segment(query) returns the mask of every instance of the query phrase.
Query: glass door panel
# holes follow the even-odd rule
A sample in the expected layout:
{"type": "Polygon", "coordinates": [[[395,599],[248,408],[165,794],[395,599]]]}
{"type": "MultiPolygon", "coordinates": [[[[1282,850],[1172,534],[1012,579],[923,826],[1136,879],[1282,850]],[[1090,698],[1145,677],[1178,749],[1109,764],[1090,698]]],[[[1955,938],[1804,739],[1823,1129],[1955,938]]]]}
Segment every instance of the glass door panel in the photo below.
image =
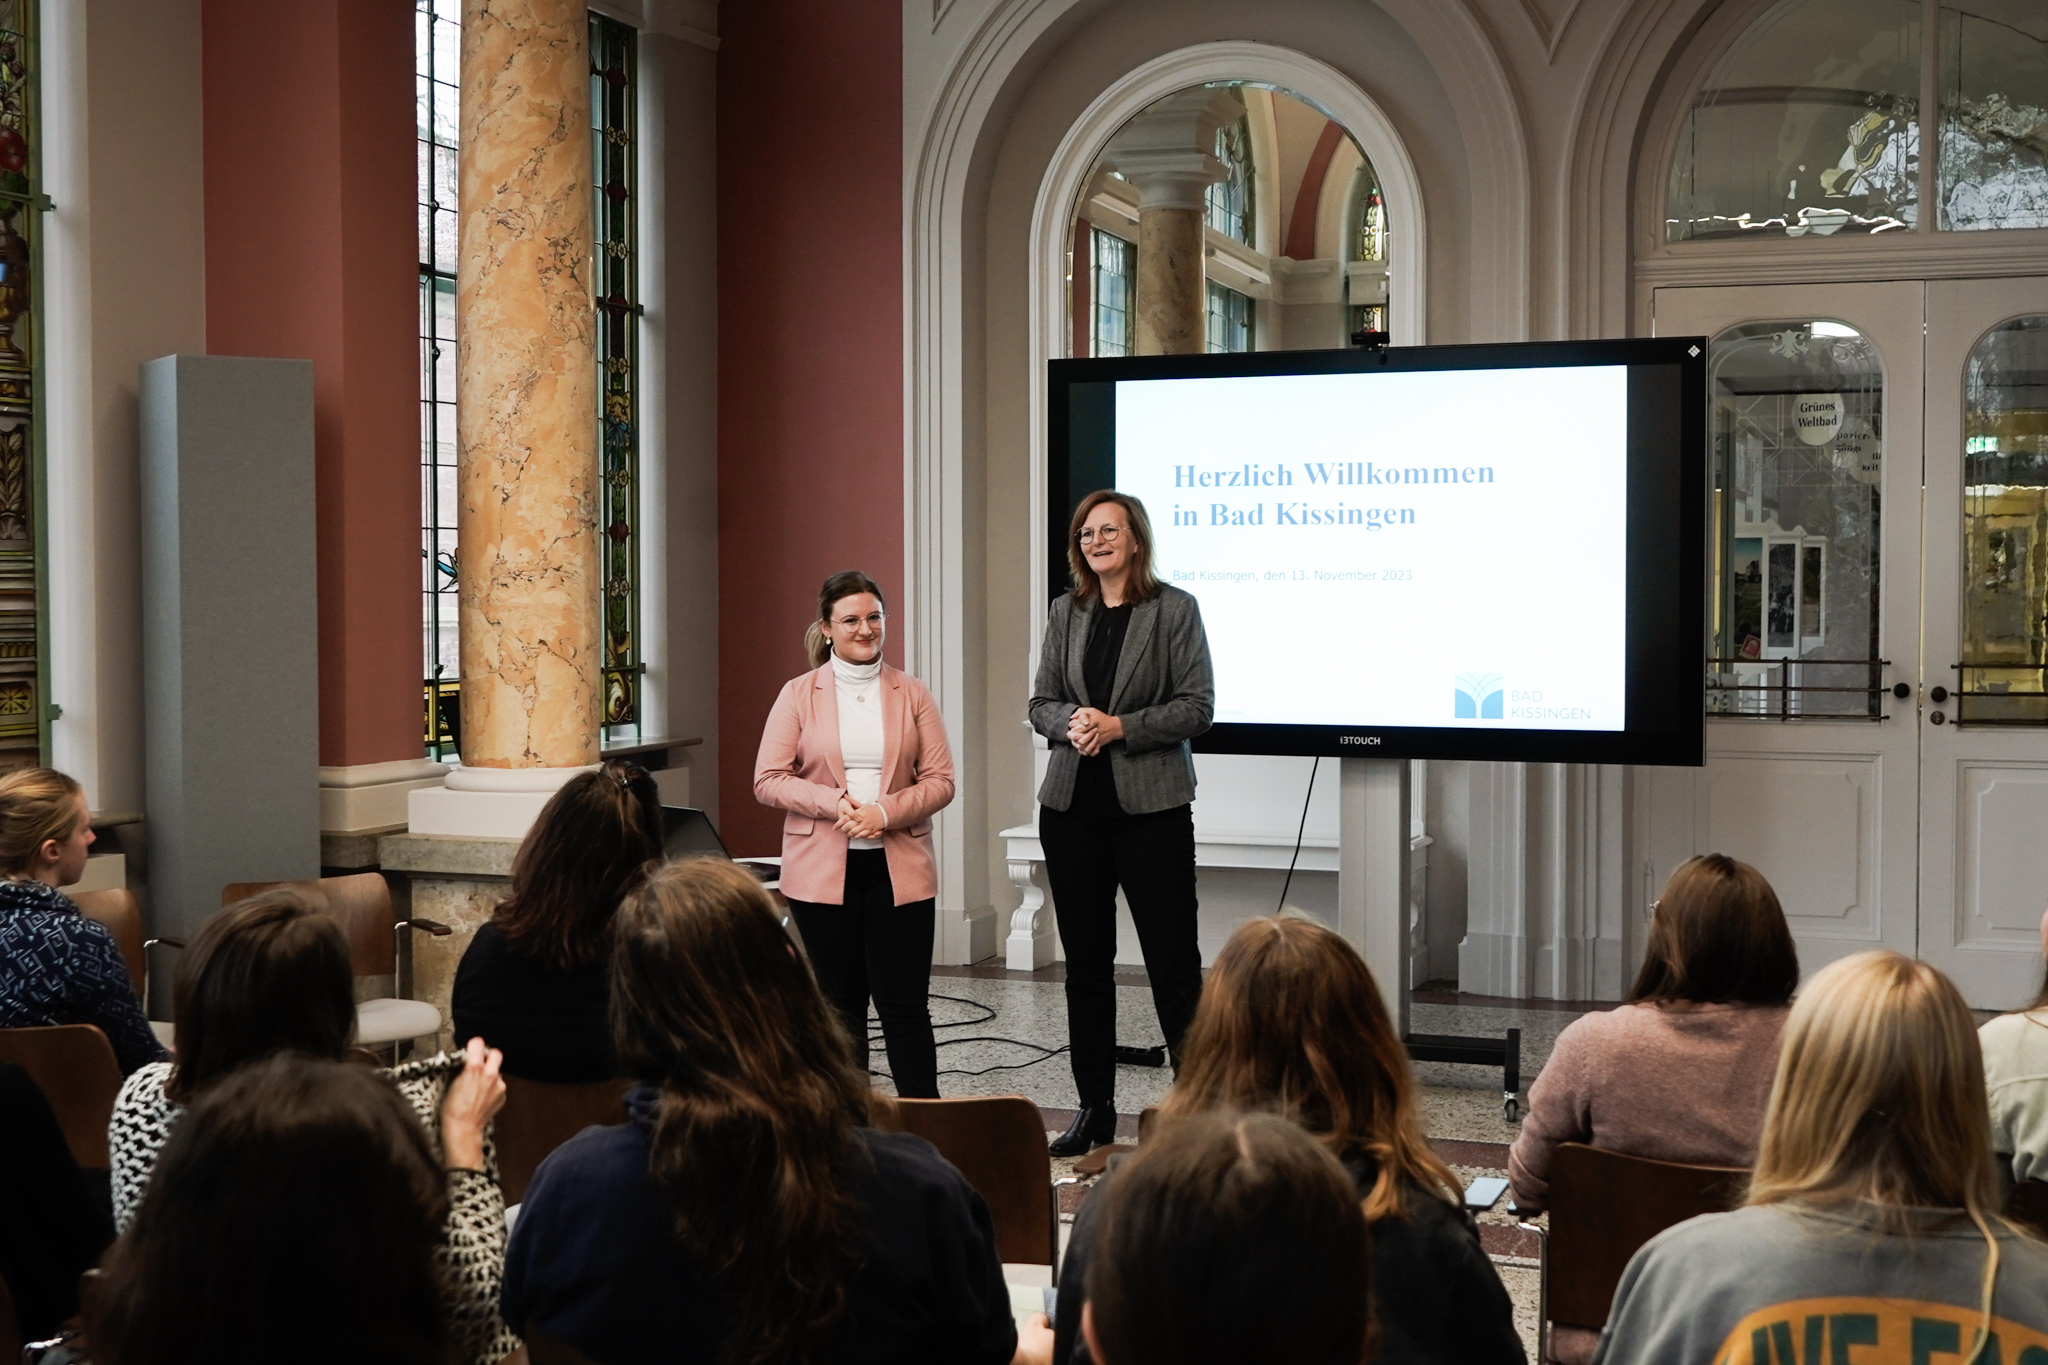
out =
{"type": "Polygon", "coordinates": [[[1732,716],[1879,718],[1882,680],[1878,648],[1883,525],[1880,483],[1885,426],[1883,369],[1874,345],[1853,326],[1829,319],[1788,319],[1742,323],[1715,334],[1709,347],[1715,462],[1712,617],[1715,636],[1707,683],[1709,713],[1732,716]]]}
{"type": "Polygon", "coordinates": [[[2048,483],[2048,316],[2034,315],[2007,321],[1978,341],[1964,368],[1962,548],[1963,554],[1962,647],[1956,721],[1965,724],[2048,725],[2048,483]]]}

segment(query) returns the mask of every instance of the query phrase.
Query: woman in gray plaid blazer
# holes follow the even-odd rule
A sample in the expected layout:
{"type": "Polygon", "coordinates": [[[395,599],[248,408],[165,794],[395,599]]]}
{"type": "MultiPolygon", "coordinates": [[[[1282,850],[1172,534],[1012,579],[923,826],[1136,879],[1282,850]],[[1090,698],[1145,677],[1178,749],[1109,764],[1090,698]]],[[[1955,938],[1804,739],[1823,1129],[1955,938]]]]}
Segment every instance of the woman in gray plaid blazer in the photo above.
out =
{"type": "Polygon", "coordinates": [[[1159,581],[1152,570],[1152,534],[1141,501],[1108,489],[1084,497],[1069,526],[1068,558],[1073,590],[1052,603],[1030,706],[1030,720],[1052,750],[1040,799],[1039,831],[1066,961],[1071,1062],[1081,1106],[1072,1127],[1051,1144],[1054,1155],[1077,1155],[1114,1139],[1116,890],[1121,886],[1135,922],[1163,1036],[1175,1056],[1201,991],[1192,813],[1196,779],[1188,740],[1210,727],[1214,697],[1213,673],[1198,604],[1192,595],[1159,581]]]}

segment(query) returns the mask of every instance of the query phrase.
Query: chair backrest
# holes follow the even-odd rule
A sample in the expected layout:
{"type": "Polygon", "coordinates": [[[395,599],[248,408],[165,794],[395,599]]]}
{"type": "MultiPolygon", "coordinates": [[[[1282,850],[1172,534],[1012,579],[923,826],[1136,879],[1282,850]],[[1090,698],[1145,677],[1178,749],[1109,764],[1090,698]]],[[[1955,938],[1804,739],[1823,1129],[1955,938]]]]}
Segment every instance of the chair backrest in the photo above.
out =
{"type": "Polygon", "coordinates": [[[1659,1232],[1697,1215],[1731,1209],[1741,1200],[1749,1172],[1743,1169],[1674,1164],[1568,1143],[1554,1151],[1549,1174],[1548,1307],[1551,1321],[1596,1331],[1605,1325],[1620,1278],[1634,1253],[1659,1232]]]}
{"type": "Polygon", "coordinates": [[[2048,1238],[2048,1183],[2037,1179],[2027,1179],[2016,1182],[2008,1194],[2003,1211],[2007,1219],[2030,1229],[2044,1238],[2048,1238]]]}
{"type": "Polygon", "coordinates": [[[536,1169],[549,1154],[587,1126],[618,1124],[626,1119],[623,1097],[632,1084],[627,1078],[580,1084],[545,1083],[506,1075],[507,1099],[494,1121],[493,1131],[504,1203],[509,1206],[520,1203],[536,1169]]]}
{"type": "Polygon", "coordinates": [[[54,1112],[75,1160],[83,1168],[101,1170],[110,1168],[107,1128],[124,1078],[108,1040],[96,1026],[78,1025],[0,1029],[0,1061],[19,1065],[35,1080],[54,1112]]]}
{"type": "Polygon", "coordinates": [[[146,983],[145,933],[139,907],[132,892],[123,887],[91,892],[71,893],[70,897],[85,917],[104,925],[109,929],[121,954],[138,997],[143,995],[146,983]]]}
{"type": "Polygon", "coordinates": [[[1005,1263],[1053,1265],[1056,1256],[1058,1223],[1052,1200],[1052,1177],[1044,1119],[1036,1105],[1020,1095],[950,1099],[900,1099],[878,1109],[876,1125],[913,1133],[930,1141],[984,1199],[992,1215],[999,1258],[1005,1263]]]}
{"type": "Polygon", "coordinates": [[[271,889],[286,887],[301,892],[311,902],[341,923],[350,945],[352,973],[357,976],[387,976],[397,974],[395,919],[390,887],[381,874],[370,872],[310,880],[238,883],[226,885],[221,892],[222,907],[271,889]]]}

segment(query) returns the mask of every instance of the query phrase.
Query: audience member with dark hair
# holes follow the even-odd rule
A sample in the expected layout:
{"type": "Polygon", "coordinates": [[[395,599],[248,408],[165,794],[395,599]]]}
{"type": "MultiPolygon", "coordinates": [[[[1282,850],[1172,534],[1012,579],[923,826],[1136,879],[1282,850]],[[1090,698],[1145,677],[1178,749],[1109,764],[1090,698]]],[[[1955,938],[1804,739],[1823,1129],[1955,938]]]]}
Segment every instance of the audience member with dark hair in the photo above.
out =
{"type": "Polygon", "coordinates": [[[1090,1352],[1103,1365],[1232,1365],[1253,1361],[1283,1361],[1293,1365],[1357,1365],[1366,1359],[1374,1306],[1384,1318],[1386,1290],[1373,1280],[1385,1257],[1375,1256],[1352,1174],[1299,1126],[1275,1116],[1202,1114],[1172,1119],[1122,1167],[1112,1187],[1090,1198],[1100,1202],[1098,1254],[1088,1269],[1081,1329],[1090,1352]]]}
{"type": "Polygon", "coordinates": [[[1879,949],[1836,961],[1816,974],[1791,1009],[1745,1209],[1693,1219],[1659,1235],[1638,1251],[1621,1280],[1595,1362],[1749,1362],[1808,1360],[1932,1361],[2011,1365],[2048,1359],[2048,1248],[1999,1220],[1984,1076],[1972,1015],[1955,986],[1934,967],[1879,949]]]}
{"type": "MultiPolygon", "coordinates": [[[[1688,859],[1673,872],[1653,909],[1646,955],[1627,1002],[1615,1010],[1584,1015],[1563,1029],[1529,1093],[1530,1109],[1508,1159],[1515,1206],[1527,1215],[1547,1208],[1549,1166],[1556,1147],[1569,1141],[1666,1162],[1747,1167],[1754,1158],[1789,1000],[1800,979],[1794,942],[1774,890],[1755,868],[1718,853],[1688,859]]],[[[1564,1365],[1585,1365],[1598,1340],[1591,1331],[1561,1325],[1550,1332],[1549,1355],[1564,1365]]]]}
{"type": "MultiPolygon", "coordinates": [[[[1521,1363],[1527,1358],[1512,1320],[1511,1298],[1482,1248],[1453,1173],[1430,1149],[1423,1135],[1408,1059],[1368,965],[1345,939],[1309,919],[1288,915],[1242,923],[1218,954],[1185,1037],[1182,1071],[1160,1112],[1162,1123],[1210,1112],[1265,1111],[1296,1122],[1324,1146],[1349,1174],[1370,1226],[1377,1297],[1376,1360],[1391,1365],[1521,1363]]],[[[1120,1171],[1102,1180],[1081,1210],[1066,1253],[1058,1312],[1056,1360],[1082,1360],[1080,1284],[1092,1284],[1101,1193],[1123,1179],[1120,1171]]]]}
{"type": "Polygon", "coordinates": [[[922,1138],[866,1128],[870,1093],[842,1026],[783,930],[781,913],[751,874],[728,862],[706,859],[667,864],[627,898],[614,925],[612,1008],[618,1057],[642,1086],[629,1094],[627,1124],[583,1130],[543,1162],[525,1196],[506,1259],[505,1320],[564,1341],[603,1365],[645,1361],[845,1362],[1000,1362],[1046,1358],[1051,1334],[1040,1327],[1021,1351],[984,1201],[922,1138]]]}
{"type": "Polygon", "coordinates": [[[55,1336],[63,1323],[77,1313],[79,1276],[97,1263],[115,1234],[106,1206],[106,1185],[78,1167],[54,1112],[35,1080],[21,1067],[0,1063],[0,1277],[10,1294],[22,1337],[30,1340],[55,1336]]]}
{"type": "Polygon", "coordinates": [[[89,1023],[104,1032],[125,1075],[167,1055],[151,1030],[111,931],[86,917],[57,889],[80,881],[94,836],[82,787],[66,774],[41,768],[18,770],[0,778],[0,1029],[89,1023]]]}
{"type": "MultiPolygon", "coordinates": [[[[1994,1151],[1999,1155],[1999,1173],[2003,1181],[2048,1180],[2048,978],[2032,1004],[2022,1011],[2001,1015],[1983,1024],[1978,1030],[1988,1089],[1994,1151]]],[[[2044,957],[2048,959],[2048,914],[2044,914],[2040,927],[2044,957]]]]}
{"type": "Polygon", "coordinates": [[[629,761],[613,760],[571,779],[549,799],[515,855],[509,895],[475,934],[459,965],[451,999],[456,1046],[482,1035],[503,1053],[506,1074],[544,1082],[572,1083],[604,1080],[619,1074],[611,1050],[607,1010],[610,924],[620,902],[662,853],[663,821],[659,791],[647,770],[629,761]]]}
{"type": "MultiPolygon", "coordinates": [[[[281,1054],[338,1062],[347,1050],[356,1018],[348,947],[340,926],[295,891],[279,887],[228,907],[202,925],[179,964],[174,987],[176,1062],[147,1065],[130,1077],[117,1098],[109,1130],[116,1225],[126,1232],[149,1195],[166,1144],[189,1122],[187,1109],[256,1062],[281,1054]]],[[[448,1281],[450,1328],[466,1359],[492,1365],[518,1346],[498,1318],[497,1303],[505,1240],[503,1195],[485,1157],[484,1130],[505,1099],[496,1056],[478,1039],[462,1054],[444,1054],[376,1074],[409,1105],[430,1150],[438,1144],[445,1159],[447,1194],[440,1255],[448,1281]]]]}
{"type": "Polygon", "coordinates": [[[436,1236],[448,1200],[430,1143],[401,1097],[365,1069],[300,1056],[277,1056],[250,1065],[207,1086],[171,1139],[133,1225],[107,1258],[104,1288],[86,1325],[95,1361],[111,1365],[237,1365],[291,1361],[299,1365],[444,1365],[448,1336],[435,1268],[436,1236]]]}

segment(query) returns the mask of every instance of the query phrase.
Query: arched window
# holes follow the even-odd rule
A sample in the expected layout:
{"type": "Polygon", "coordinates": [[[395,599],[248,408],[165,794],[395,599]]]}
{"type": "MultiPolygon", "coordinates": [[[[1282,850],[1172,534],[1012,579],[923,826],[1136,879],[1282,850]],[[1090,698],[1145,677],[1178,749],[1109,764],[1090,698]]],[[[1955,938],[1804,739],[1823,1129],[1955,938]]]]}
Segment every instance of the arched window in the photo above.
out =
{"type": "Polygon", "coordinates": [[[1920,0],[1781,0],[1749,26],[1712,69],[1685,118],[1666,187],[1666,240],[2048,227],[2048,8],[2034,0],[1974,0],[1940,5],[1938,33],[1926,34],[1920,0]],[[1935,144],[1932,222],[1922,220],[1923,126],[1935,144]],[[1923,64],[1923,47],[1932,37],[1936,61],[1923,64]]]}

